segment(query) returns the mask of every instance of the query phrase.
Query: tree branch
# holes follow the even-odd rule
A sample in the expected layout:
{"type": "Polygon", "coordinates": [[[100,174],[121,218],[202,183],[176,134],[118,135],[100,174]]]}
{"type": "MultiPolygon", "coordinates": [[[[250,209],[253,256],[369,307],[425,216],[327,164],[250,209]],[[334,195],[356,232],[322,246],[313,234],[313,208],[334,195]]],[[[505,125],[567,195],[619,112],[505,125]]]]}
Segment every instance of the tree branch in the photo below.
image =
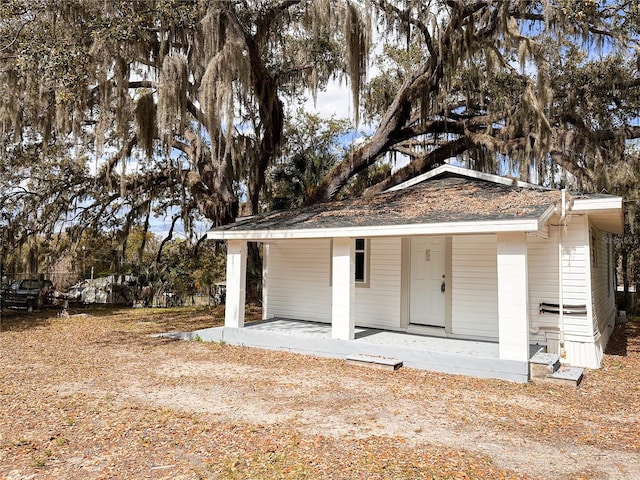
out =
{"type": "Polygon", "coordinates": [[[442,164],[447,159],[463,153],[471,144],[468,138],[463,137],[447,143],[431,152],[416,159],[403,168],[398,170],[385,180],[369,188],[365,191],[365,195],[373,194],[385,190],[432,169],[438,164],[442,164]]]}
{"type": "MultiPolygon", "coordinates": [[[[383,153],[394,144],[416,134],[417,129],[408,123],[410,119],[413,105],[417,98],[428,99],[437,92],[441,84],[450,73],[449,69],[461,59],[453,56],[453,45],[461,42],[466,30],[474,27],[475,22],[473,16],[483,8],[492,7],[492,2],[478,1],[471,4],[450,0],[446,3],[451,7],[450,21],[435,49],[436,54],[431,56],[428,61],[407,78],[398,91],[371,139],[334,167],[320,184],[308,203],[327,201],[333,198],[352,176],[367,168],[383,153]]],[[[488,11],[490,15],[485,26],[475,34],[484,38],[497,29],[500,12],[494,8],[488,11]]],[[[476,46],[466,48],[480,48],[476,46]]]]}
{"type": "Polygon", "coordinates": [[[171,225],[169,230],[167,234],[160,244],[156,257],[156,263],[160,263],[164,246],[172,239],[175,226],[177,222],[181,217],[180,215],[175,215],[172,219],[171,225]]]}

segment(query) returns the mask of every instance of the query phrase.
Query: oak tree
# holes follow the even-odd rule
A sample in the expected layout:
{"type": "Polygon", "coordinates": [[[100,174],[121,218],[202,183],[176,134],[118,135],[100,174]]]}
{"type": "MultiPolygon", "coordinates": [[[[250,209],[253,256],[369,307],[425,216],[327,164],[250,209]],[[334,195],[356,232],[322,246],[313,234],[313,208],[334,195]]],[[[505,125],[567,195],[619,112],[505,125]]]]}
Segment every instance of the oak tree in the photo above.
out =
{"type": "Polygon", "coordinates": [[[285,118],[301,95],[313,94],[337,76],[349,80],[356,125],[362,120],[374,129],[369,139],[350,146],[310,194],[306,203],[331,200],[358,174],[375,171],[369,178],[380,180],[370,189],[379,190],[430,169],[452,157],[478,170],[508,173],[544,183],[571,181],[578,188],[613,191],[622,179],[638,178],[638,169],[628,151],[630,142],[639,137],[640,77],[638,70],[640,4],[626,0],[514,0],[112,0],[9,0],[0,5],[0,215],[5,239],[22,244],[36,232],[50,232],[69,224],[119,231],[123,243],[135,224],[146,230],[153,215],[171,218],[170,234],[178,221],[187,229],[200,217],[218,225],[235,219],[240,199],[245,196],[252,212],[260,211],[266,172],[283,150],[285,118]],[[403,155],[409,160],[404,168],[380,171],[379,160],[387,155],[403,155]]]}
{"type": "MultiPolygon", "coordinates": [[[[11,0],[0,5],[0,214],[4,240],[19,246],[35,233],[48,234],[69,225],[120,232],[122,244],[135,224],[146,230],[153,216],[170,218],[170,235],[179,222],[188,233],[196,220],[205,219],[215,225],[235,220],[240,199],[245,196],[252,212],[257,213],[267,167],[273,163],[282,146],[285,104],[293,104],[299,96],[323,87],[330,77],[350,74],[349,64],[361,65],[366,51],[366,20],[360,10],[343,0],[138,0],[11,0]]],[[[357,94],[361,74],[353,89],[357,94]]]]}

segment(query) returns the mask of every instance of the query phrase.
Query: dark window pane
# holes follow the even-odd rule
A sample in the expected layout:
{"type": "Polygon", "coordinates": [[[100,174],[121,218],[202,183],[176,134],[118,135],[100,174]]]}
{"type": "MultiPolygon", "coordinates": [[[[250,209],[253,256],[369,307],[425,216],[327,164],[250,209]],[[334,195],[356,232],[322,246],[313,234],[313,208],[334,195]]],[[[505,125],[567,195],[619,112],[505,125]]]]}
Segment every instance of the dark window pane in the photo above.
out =
{"type": "Polygon", "coordinates": [[[364,252],[356,252],[355,257],[355,281],[360,282],[364,282],[365,280],[364,275],[365,277],[365,256],[364,252]]]}
{"type": "Polygon", "coordinates": [[[365,248],[365,239],[356,239],[355,248],[357,250],[364,250],[365,248]]]}

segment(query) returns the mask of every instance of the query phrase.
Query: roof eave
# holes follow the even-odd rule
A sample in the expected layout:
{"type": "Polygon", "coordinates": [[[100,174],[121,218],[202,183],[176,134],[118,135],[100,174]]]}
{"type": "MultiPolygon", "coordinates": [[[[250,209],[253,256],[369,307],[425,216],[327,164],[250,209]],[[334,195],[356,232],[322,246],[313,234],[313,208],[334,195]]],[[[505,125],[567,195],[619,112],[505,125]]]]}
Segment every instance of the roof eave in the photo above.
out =
{"type": "Polygon", "coordinates": [[[599,229],[615,234],[622,234],[624,230],[623,198],[618,196],[609,196],[605,197],[580,199],[575,199],[571,208],[571,213],[587,214],[591,220],[599,229]]]}
{"type": "Polygon", "coordinates": [[[538,219],[538,228],[536,232],[530,232],[535,233],[539,236],[545,239],[549,237],[549,231],[548,224],[551,217],[557,212],[557,208],[554,204],[548,207],[538,219]]]}
{"type": "Polygon", "coordinates": [[[299,229],[235,230],[217,230],[207,232],[207,238],[217,240],[236,240],[261,241],[287,239],[334,238],[381,237],[428,235],[479,234],[484,234],[508,232],[539,232],[553,212],[552,206],[540,217],[517,219],[473,221],[469,222],[445,222],[439,223],[369,226],[356,226],[329,228],[299,229]]]}
{"type": "Polygon", "coordinates": [[[614,214],[617,210],[622,211],[623,200],[622,197],[616,196],[606,196],[608,197],[588,198],[575,198],[571,210],[574,212],[580,212],[591,213],[594,211],[603,211],[607,210],[614,214]]]}

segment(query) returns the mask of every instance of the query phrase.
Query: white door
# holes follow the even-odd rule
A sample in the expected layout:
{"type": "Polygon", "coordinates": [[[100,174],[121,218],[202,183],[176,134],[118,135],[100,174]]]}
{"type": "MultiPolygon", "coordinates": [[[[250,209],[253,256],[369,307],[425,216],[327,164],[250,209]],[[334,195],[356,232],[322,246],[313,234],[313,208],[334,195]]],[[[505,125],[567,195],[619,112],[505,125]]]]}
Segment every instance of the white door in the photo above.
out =
{"type": "Polygon", "coordinates": [[[445,275],[445,241],[443,237],[413,237],[411,241],[411,262],[409,323],[416,324],[443,327],[445,326],[445,290],[448,286],[445,275]]]}

